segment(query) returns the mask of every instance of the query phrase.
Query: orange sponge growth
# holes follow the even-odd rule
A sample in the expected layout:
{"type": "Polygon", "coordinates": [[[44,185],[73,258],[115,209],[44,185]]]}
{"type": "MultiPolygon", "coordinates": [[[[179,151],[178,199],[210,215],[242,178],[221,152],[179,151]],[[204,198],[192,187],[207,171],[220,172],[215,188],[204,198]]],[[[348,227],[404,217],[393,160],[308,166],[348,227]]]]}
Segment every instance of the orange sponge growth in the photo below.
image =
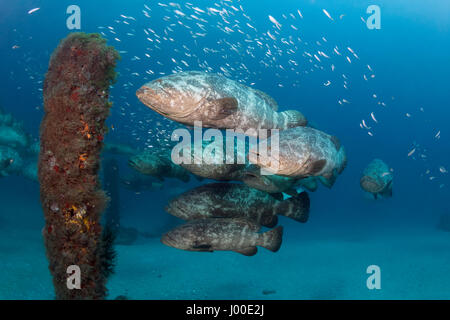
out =
{"type": "Polygon", "coordinates": [[[103,272],[102,252],[103,244],[100,218],[108,200],[100,186],[98,174],[103,138],[107,130],[105,123],[111,105],[108,101],[110,84],[114,81],[115,75],[114,69],[119,55],[112,47],[106,47],[106,41],[96,34],[73,33],[61,42],[51,58],[44,85],[44,97],[45,115],[41,124],[41,147],[39,159],[39,177],[41,193],[41,200],[46,222],[43,232],[57,299],[103,299],[106,295],[106,277],[103,272]],[[80,266],[81,273],[81,289],[71,289],[67,288],[67,268],[72,265],[80,266]]]}

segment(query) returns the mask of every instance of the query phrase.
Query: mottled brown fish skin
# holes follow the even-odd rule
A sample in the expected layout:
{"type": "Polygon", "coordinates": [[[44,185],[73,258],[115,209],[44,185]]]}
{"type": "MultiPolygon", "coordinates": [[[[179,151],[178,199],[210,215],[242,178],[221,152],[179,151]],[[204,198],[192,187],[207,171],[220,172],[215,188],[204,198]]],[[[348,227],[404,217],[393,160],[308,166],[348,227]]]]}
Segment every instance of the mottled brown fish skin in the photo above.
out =
{"type": "Polygon", "coordinates": [[[217,163],[215,160],[215,155],[211,152],[205,152],[205,148],[214,142],[208,141],[202,141],[201,158],[195,153],[195,142],[190,145],[191,155],[189,163],[181,163],[180,166],[195,175],[203,178],[224,181],[241,180],[242,175],[246,165],[245,163],[238,163],[237,159],[242,158],[246,159],[239,149],[238,151],[235,144],[235,161],[232,163],[227,163],[226,158],[226,145],[224,140],[222,147],[223,158],[217,163]]]}
{"type": "Polygon", "coordinates": [[[258,224],[269,227],[273,227],[277,223],[277,219],[274,208],[277,200],[266,193],[253,189],[241,184],[223,183],[211,183],[188,191],[171,200],[166,208],[167,212],[175,216],[184,220],[195,220],[205,218],[237,218],[244,217],[258,224]]]}
{"type": "Polygon", "coordinates": [[[179,165],[191,173],[199,177],[221,181],[228,181],[237,180],[235,181],[241,180],[243,170],[246,166],[242,164],[204,164],[194,164],[196,163],[185,164],[183,163],[179,165]]]}
{"type": "Polygon", "coordinates": [[[283,227],[280,226],[264,233],[258,233],[260,226],[255,223],[245,219],[210,218],[192,221],[173,229],[161,237],[161,242],[168,246],[188,251],[206,252],[221,251],[234,251],[249,256],[256,254],[257,251],[256,246],[261,246],[274,252],[278,251],[282,243],[283,227]]]}
{"type": "Polygon", "coordinates": [[[166,208],[167,212],[175,216],[184,220],[194,220],[206,218],[245,218],[263,226],[272,227],[276,225],[278,220],[277,214],[286,216],[300,222],[305,222],[308,220],[310,207],[309,197],[305,192],[294,197],[284,200],[277,198],[267,193],[249,187],[243,184],[227,183],[211,183],[188,191],[171,200],[166,208]]]}
{"type": "Polygon", "coordinates": [[[136,93],[138,99],[148,107],[168,118],[178,122],[193,126],[195,121],[202,121],[203,127],[210,127],[222,129],[241,129],[245,131],[249,129],[278,129],[282,130],[298,126],[305,126],[307,121],[303,114],[296,110],[290,110],[278,113],[276,102],[271,97],[264,93],[227,78],[218,74],[195,71],[187,71],[165,76],[145,84],[136,93]]]}
{"type": "Polygon", "coordinates": [[[327,134],[321,131],[308,127],[298,127],[282,131],[279,133],[279,143],[278,166],[275,168],[271,168],[271,160],[272,153],[270,144],[271,140],[268,140],[269,150],[265,156],[260,155],[256,147],[252,148],[249,152],[251,162],[275,174],[295,178],[304,178],[312,176],[322,176],[323,180],[330,188],[333,184],[338,174],[342,173],[346,165],[347,161],[345,151],[336,137],[327,134]]]}

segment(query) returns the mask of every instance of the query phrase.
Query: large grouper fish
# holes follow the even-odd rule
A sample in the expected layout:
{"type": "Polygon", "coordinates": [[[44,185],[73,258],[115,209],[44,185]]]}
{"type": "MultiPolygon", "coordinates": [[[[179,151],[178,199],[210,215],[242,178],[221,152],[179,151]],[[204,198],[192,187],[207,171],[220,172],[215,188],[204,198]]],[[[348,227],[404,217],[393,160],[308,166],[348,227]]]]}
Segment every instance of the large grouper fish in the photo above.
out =
{"type": "Polygon", "coordinates": [[[334,183],[338,174],[341,174],[346,167],[347,159],[344,148],[340,143],[337,137],[329,135],[321,131],[308,127],[298,127],[287,130],[280,131],[278,146],[272,146],[269,138],[267,142],[268,148],[266,153],[260,153],[257,147],[251,148],[249,152],[249,161],[274,174],[301,179],[313,176],[319,177],[319,180],[328,187],[331,187],[334,183]],[[278,154],[271,149],[278,147],[278,154]]]}
{"type": "Polygon", "coordinates": [[[222,150],[223,159],[214,164],[214,155],[209,152],[203,152],[212,142],[203,141],[202,146],[201,159],[194,151],[194,143],[190,147],[191,152],[188,163],[181,163],[180,166],[200,178],[222,181],[240,181],[253,188],[269,193],[279,193],[283,192],[290,195],[297,194],[296,188],[300,187],[312,192],[316,191],[318,186],[316,177],[308,177],[303,179],[299,179],[275,175],[263,175],[260,168],[248,162],[247,152],[242,153],[239,149],[235,147],[235,159],[243,157],[245,163],[226,163],[225,152],[225,145],[222,150]]]}
{"type": "Polygon", "coordinates": [[[243,217],[254,222],[267,227],[272,227],[276,225],[278,220],[277,215],[282,215],[303,223],[308,221],[310,206],[310,200],[308,194],[304,192],[284,200],[282,194],[273,195],[249,187],[243,184],[231,183],[211,183],[193,189],[186,192],[171,200],[166,208],[167,212],[175,216],[184,220],[195,220],[207,218],[238,218],[243,217]]]}
{"type": "Polygon", "coordinates": [[[278,129],[282,130],[294,127],[307,125],[307,121],[303,114],[295,110],[277,112],[277,105],[275,100],[262,91],[256,90],[220,75],[216,74],[197,71],[190,71],[168,75],[144,84],[136,93],[140,101],[158,113],[170,119],[186,125],[193,126],[195,121],[201,121],[203,127],[208,127],[220,129],[241,129],[251,135],[257,135],[256,129],[278,129]],[[255,129],[253,133],[248,130],[255,129]]]}
{"type": "Polygon", "coordinates": [[[204,252],[223,251],[234,251],[247,256],[254,256],[257,252],[257,246],[263,247],[273,252],[278,251],[282,243],[283,227],[279,226],[272,230],[263,233],[259,233],[261,227],[256,223],[243,218],[210,218],[187,222],[187,223],[177,227],[162,236],[161,241],[165,245],[179,249],[190,251],[204,252]]]}

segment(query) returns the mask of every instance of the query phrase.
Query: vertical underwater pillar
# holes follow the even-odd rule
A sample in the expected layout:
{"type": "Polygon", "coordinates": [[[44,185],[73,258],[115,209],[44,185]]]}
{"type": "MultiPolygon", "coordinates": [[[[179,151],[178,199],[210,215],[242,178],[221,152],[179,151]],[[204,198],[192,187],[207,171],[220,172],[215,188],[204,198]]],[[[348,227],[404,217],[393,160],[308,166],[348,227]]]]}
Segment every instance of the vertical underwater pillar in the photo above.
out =
{"type": "Polygon", "coordinates": [[[114,69],[119,55],[113,48],[106,46],[106,41],[96,34],[72,33],[60,43],[52,55],[44,84],[44,104],[45,114],[41,124],[39,164],[38,169],[42,205],[45,217],[45,225],[43,235],[57,299],[103,299],[106,295],[106,281],[107,275],[103,250],[108,247],[102,238],[102,228],[100,224],[101,213],[105,208],[108,200],[101,188],[98,175],[103,138],[107,130],[105,123],[111,105],[109,101],[109,87],[115,77],[114,69]],[[78,266],[81,271],[81,289],[67,289],[67,268],[72,265],[78,266]]]}

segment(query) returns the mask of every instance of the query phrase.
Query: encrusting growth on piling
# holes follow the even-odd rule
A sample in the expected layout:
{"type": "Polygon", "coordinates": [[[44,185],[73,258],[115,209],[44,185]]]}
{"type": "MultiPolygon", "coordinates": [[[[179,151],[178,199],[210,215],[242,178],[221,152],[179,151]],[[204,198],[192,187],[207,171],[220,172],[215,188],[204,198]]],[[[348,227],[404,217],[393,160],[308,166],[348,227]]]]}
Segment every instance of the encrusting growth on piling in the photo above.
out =
{"type": "Polygon", "coordinates": [[[114,159],[107,159],[103,165],[103,185],[106,192],[110,198],[110,201],[108,207],[105,211],[104,216],[104,223],[105,227],[109,228],[113,234],[118,234],[120,227],[120,197],[119,186],[120,182],[119,171],[119,166],[118,162],[114,159]]]}
{"type": "Polygon", "coordinates": [[[100,155],[106,130],[105,122],[112,104],[108,101],[109,95],[109,87],[115,77],[114,69],[119,55],[114,48],[106,46],[106,41],[96,34],[72,33],[60,43],[51,58],[44,84],[44,100],[45,114],[41,124],[41,146],[39,158],[39,176],[42,205],[46,221],[43,234],[57,299],[103,299],[106,295],[106,277],[104,262],[105,253],[101,251],[109,247],[104,242],[108,237],[102,238],[101,215],[109,200],[101,188],[98,175],[100,164],[100,155]],[[81,288],[69,290],[67,286],[67,268],[72,265],[80,266],[81,273],[81,288]]]}

